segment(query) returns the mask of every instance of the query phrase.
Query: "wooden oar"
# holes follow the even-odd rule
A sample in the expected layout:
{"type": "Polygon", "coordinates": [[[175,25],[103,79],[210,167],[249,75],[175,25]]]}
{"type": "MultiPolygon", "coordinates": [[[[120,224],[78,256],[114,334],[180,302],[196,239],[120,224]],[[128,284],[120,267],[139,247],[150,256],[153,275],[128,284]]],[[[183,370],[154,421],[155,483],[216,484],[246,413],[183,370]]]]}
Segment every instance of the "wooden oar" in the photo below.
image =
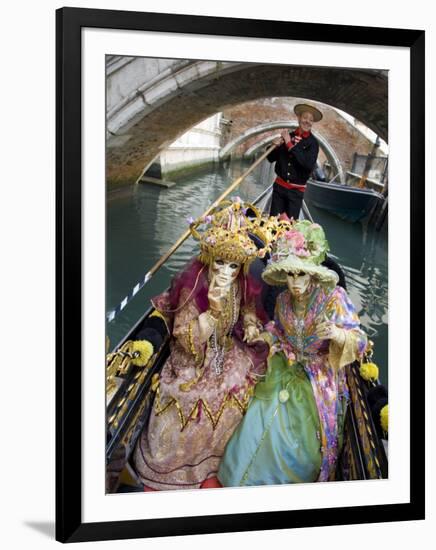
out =
{"type": "MultiPolygon", "coordinates": [[[[221,194],[207,210],[203,213],[201,217],[205,217],[216,207],[253,171],[266,157],[275,147],[275,145],[273,145],[262,155],[239,177],[221,194]]],[[[191,234],[190,229],[188,229],[156,263],[149,271],[146,277],[148,277],[147,282],[152,276],[171,256],[191,234]]]]}
{"type": "MultiPolygon", "coordinates": [[[[182,235],[173,245],[153,266],[146,274],[141,282],[139,282],[117,307],[106,315],[109,322],[113,320],[118,313],[124,308],[133,296],[137,294],[143,287],[159,269],[174,253],[191,234],[190,228],[182,234],[182,235]]],[[[201,217],[205,217],[215,208],[257,167],[276,146],[274,143],[240,176],[216,199],[202,215],[201,217]]]]}

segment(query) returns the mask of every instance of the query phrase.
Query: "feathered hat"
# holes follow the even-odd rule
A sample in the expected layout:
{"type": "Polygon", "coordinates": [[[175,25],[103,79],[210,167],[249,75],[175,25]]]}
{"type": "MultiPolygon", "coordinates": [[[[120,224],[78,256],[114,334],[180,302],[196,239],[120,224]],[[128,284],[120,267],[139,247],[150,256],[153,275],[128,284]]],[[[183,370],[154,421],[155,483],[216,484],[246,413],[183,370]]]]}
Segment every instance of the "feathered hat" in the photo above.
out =
{"type": "Polygon", "coordinates": [[[290,227],[280,233],[277,237],[273,247],[269,263],[261,276],[269,285],[285,285],[287,281],[287,274],[302,272],[316,277],[322,285],[330,289],[334,288],[338,281],[338,275],[333,271],[322,265],[329,247],[322,226],[307,220],[298,220],[290,227]]]}

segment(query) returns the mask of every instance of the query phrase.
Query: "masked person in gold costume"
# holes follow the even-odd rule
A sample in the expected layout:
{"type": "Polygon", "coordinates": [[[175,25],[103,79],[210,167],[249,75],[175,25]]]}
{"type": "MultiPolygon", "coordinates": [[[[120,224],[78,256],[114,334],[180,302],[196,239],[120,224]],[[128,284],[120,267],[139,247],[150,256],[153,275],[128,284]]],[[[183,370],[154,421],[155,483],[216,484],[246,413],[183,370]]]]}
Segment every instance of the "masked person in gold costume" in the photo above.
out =
{"type": "Polygon", "coordinates": [[[134,467],[146,490],[190,489],[215,486],[216,473],[227,442],[244,415],[258,378],[265,372],[268,346],[258,338],[265,318],[259,300],[261,285],[249,275],[248,268],[254,259],[265,254],[266,249],[258,249],[249,236],[251,222],[239,201],[216,211],[210,218],[191,223],[191,232],[200,242],[200,253],[173,282],[170,290],[152,300],[156,310],[165,320],[171,335],[170,355],[153,385],[156,395],[149,423],[140,436],[134,452],[134,467]],[[201,235],[199,228],[202,222],[209,225],[201,235]]]}

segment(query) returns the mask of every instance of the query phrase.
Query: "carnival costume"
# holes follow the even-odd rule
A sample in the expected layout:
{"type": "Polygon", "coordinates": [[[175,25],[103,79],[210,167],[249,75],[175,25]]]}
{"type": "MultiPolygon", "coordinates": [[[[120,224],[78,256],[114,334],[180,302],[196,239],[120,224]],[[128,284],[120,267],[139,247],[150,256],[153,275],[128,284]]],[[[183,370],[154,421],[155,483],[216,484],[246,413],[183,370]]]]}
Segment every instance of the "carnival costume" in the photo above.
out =
{"type": "Polygon", "coordinates": [[[358,316],[344,289],[336,285],[338,277],[336,273],[321,265],[329,248],[321,227],[308,221],[297,221],[292,229],[279,237],[270,262],[261,277],[270,285],[286,285],[288,274],[310,274],[310,282],[303,297],[303,305],[297,309],[296,299],[288,289],[277,297],[274,320],[267,328],[272,335],[266,378],[256,386],[254,397],[243,420],[228,443],[217,477],[224,486],[238,486],[323,481],[334,479],[336,464],[342,441],[344,415],[348,396],[344,367],[363,355],[367,341],[364,332],[360,329],[358,316]],[[334,340],[319,339],[316,326],[329,321],[341,332],[341,345],[334,340]]]}
{"type": "Polygon", "coordinates": [[[170,290],[152,300],[156,310],[164,317],[171,335],[170,354],[161,372],[152,383],[156,393],[149,423],[140,436],[134,454],[134,463],[137,474],[146,487],[159,490],[198,488],[207,480],[215,477],[226,443],[244,415],[258,378],[265,373],[268,347],[263,341],[248,343],[243,340],[249,326],[261,329],[261,320],[265,321],[259,299],[261,284],[250,277],[247,270],[254,259],[265,254],[266,249],[258,249],[249,236],[251,223],[240,203],[236,202],[214,212],[212,216],[191,224],[191,232],[200,242],[200,255],[174,280],[170,290]],[[229,288],[222,311],[218,314],[210,309],[211,266],[217,258],[225,262],[236,262],[241,265],[240,273],[229,288]],[[200,319],[201,315],[214,329],[206,341],[202,341],[200,319]],[[200,222],[208,223],[208,229],[201,235],[199,231],[200,222]]]}

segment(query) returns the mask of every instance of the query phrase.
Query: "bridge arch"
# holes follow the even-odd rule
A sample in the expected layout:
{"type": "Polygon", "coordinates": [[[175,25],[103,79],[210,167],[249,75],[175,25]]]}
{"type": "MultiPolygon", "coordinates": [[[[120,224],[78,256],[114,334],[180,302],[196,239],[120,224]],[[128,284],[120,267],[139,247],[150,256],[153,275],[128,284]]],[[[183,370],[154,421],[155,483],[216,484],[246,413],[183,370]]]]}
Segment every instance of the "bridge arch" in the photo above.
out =
{"type": "MultiPolygon", "coordinates": [[[[220,158],[223,159],[230,154],[233,149],[240,145],[245,141],[255,136],[268,131],[287,128],[293,130],[299,125],[296,121],[276,121],[271,123],[266,123],[249,129],[227,144],[220,152],[220,158]]],[[[340,161],[333,148],[327,140],[318,132],[312,130],[313,134],[317,139],[321,148],[325,154],[329,162],[335,169],[335,175],[338,174],[338,178],[341,183],[345,182],[344,172],[340,161]]],[[[248,157],[258,150],[271,142],[276,136],[270,135],[256,143],[246,151],[244,156],[248,157]]]]}
{"type": "Polygon", "coordinates": [[[107,180],[135,181],[146,166],[167,146],[190,128],[217,112],[238,104],[270,97],[297,97],[320,102],[343,110],[362,122],[387,142],[387,72],[373,70],[281,65],[179,60],[148,60],[147,70],[143,58],[133,58],[123,64],[123,60],[112,60],[107,85],[108,106],[107,115],[108,142],[107,157],[107,180]]]}

